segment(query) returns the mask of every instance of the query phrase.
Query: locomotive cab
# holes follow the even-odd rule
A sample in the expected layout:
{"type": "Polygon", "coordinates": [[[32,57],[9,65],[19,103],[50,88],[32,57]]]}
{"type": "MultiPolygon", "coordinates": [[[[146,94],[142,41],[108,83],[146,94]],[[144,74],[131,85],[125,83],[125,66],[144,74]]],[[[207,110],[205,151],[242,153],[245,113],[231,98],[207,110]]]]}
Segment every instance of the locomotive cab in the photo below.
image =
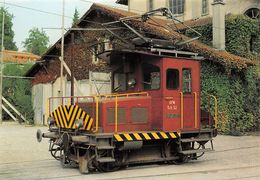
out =
{"type": "Polygon", "coordinates": [[[138,52],[120,51],[111,52],[109,60],[110,64],[114,69],[112,79],[112,85],[113,93],[126,93],[147,92],[151,98],[151,111],[152,115],[147,116],[151,118],[146,122],[151,122],[151,130],[168,131],[184,131],[182,132],[198,131],[200,127],[200,62],[201,61],[189,58],[165,56],[138,52]]]}

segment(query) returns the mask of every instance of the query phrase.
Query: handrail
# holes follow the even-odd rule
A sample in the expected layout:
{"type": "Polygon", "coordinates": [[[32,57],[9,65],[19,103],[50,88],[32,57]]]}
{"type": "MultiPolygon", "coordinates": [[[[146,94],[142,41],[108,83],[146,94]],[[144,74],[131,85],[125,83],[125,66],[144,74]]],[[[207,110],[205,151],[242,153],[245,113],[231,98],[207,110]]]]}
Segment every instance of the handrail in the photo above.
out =
{"type": "MultiPolygon", "coordinates": [[[[96,110],[95,117],[95,128],[93,128],[93,133],[98,132],[99,122],[99,98],[105,97],[106,100],[108,97],[113,98],[115,98],[115,132],[119,131],[118,130],[118,98],[120,97],[124,97],[135,96],[140,95],[149,96],[149,93],[147,92],[137,92],[139,93],[134,93],[116,94],[107,94],[92,96],[77,96],[59,97],[52,97],[48,98],[49,102],[48,101],[49,106],[48,108],[50,113],[51,105],[51,101],[53,101],[53,99],[60,99],[63,101],[64,99],[68,99],[70,100],[72,98],[76,98],[77,103],[78,101],[78,99],[85,98],[92,98],[93,100],[93,106],[91,107],[95,106],[95,112],[96,110]]],[[[69,102],[68,102],[69,104],[71,103],[69,102]]]]}
{"type": "Polygon", "coordinates": [[[118,94],[107,94],[97,95],[97,97],[105,97],[105,99],[109,97],[122,97],[126,96],[127,97],[137,95],[143,95],[147,96],[150,94],[147,92],[139,92],[137,93],[132,93],[118,94]]]}
{"type": "Polygon", "coordinates": [[[47,101],[48,107],[48,117],[51,112],[51,98],[49,97],[47,101]]]}
{"type": "Polygon", "coordinates": [[[98,132],[99,118],[99,107],[98,102],[99,104],[98,99],[98,97],[96,96],[94,97],[96,104],[96,115],[95,113],[96,119],[96,125],[95,130],[92,131],[94,132],[98,132]]]}
{"type": "Polygon", "coordinates": [[[98,114],[98,99],[102,97],[105,97],[106,100],[108,97],[114,97],[115,99],[115,132],[119,131],[118,130],[118,97],[122,97],[126,96],[127,97],[137,95],[142,95],[149,96],[149,93],[147,92],[139,92],[137,93],[133,93],[117,94],[109,94],[97,95],[95,96],[96,106],[96,127],[94,131],[92,132],[97,132],[98,130],[98,123],[99,119],[98,114]]]}
{"type": "Polygon", "coordinates": [[[197,118],[198,109],[197,104],[198,106],[197,99],[197,92],[193,92],[194,96],[194,114],[195,124],[195,128],[199,127],[198,126],[198,116],[197,118]]]}
{"type": "MultiPolygon", "coordinates": [[[[208,96],[213,98],[214,100],[214,113],[215,127],[216,129],[218,126],[218,103],[217,98],[213,95],[207,94],[208,96]]],[[[210,108],[209,111],[210,113],[210,108]]]]}
{"type": "Polygon", "coordinates": [[[115,99],[115,132],[117,132],[118,118],[118,96],[116,96],[115,99]]]}
{"type": "Polygon", "coordinates": [[[180,92],[181,104],[181,129],[183,129],[183,123],[184,125],[183,120],[183,112],[184,108],[183,103],[183,92],[180,92]]]}

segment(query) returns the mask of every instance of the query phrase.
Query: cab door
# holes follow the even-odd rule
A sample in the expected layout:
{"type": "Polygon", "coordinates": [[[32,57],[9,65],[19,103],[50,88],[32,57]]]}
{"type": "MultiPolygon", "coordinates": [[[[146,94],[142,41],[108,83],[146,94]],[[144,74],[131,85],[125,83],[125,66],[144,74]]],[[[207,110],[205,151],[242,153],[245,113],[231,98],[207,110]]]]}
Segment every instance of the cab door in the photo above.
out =
{"type": "Polygon", "coordinates": [[[195,83],[192,83],[193,79],[192,72],[192,68],[182,68],[181,73],[182,71],[181,80],[182,85],[181,100],[181,114],[183,119],[181,119],[182,122],[181,129],[185,130],[194,129],[195,127],[195,96],[193,92],[193,87],[191,86],[195,83]]]}
{"type": "Polygon", "coordinates": [[[180,113],[180,71],[178,67],[174,66],[171,63],[166,66],[166,69],[164,69],[164,73],[166,74],[165,79],[163,98],[163,105],[164,103],[163,110],[163,130],[166,131],[179,131],[181,126],[180,121],[181,114],[180,113]]]}
{"type": "Polygon", "coordinates": [[[163,64],[163,69],[165,73],[163,98],[164,104],[163,110],[164,116],[163,121],[163,130],[169,131],[172,130],[178,130],[185,131],[194,130],[199,128],[199,121],[198,123],[199,115],[199,103],[200,79],[199,61],[183,59],[185,60],[177,59],[165,59],[163,64]]]}

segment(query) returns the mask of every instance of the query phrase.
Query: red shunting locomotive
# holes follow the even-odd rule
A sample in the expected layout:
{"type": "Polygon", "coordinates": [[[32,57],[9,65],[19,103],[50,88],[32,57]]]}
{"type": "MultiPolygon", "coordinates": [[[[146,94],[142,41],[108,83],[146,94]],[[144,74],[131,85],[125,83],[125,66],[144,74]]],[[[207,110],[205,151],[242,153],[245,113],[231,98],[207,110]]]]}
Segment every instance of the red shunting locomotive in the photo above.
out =
{"type": "MultiPolygon", "coordinates": [[[[167,44],[172,43],[165,40],[147,38],[143,37],[132,28],[129,29],[139,37],[132,40],[138,48],[130,49],[110,50],[100,54],[101,58],[107,61],[111,68],[112,76],[112,94],[81,97],[68,97],[50,98],[50,108],[55,106],[54,100],[60,101],[62,105],[58,106],[51,113],[48,121],[49,127],[49,132],[43,133],[37,130],[37,138],[40,142],[43,137],[50,139],[49,151],[54,158],[61,161],[63,165],[77,164],[81,173],[88,173],[92,171],[113,171],[132,164],[154,162],[161,162],[178,164],[191,160],[195,160],[200,157],[207,151],[213,150],[212,140],[217,134],[217,112],[213,120],[210,115],[206,117],[202,117],[200,106],[200,58],[194,53],[172,50],[167,44]],[[148,48],[138,47],[149,44],[148,48]],[[70,103],[64,104],[68,99],[70,103]]],[[[163,8],[140,16],[142,21],[146,21],[152,13],[160,12],[173,18],[168,9],[163,8]]],[[[129,18],[119,20],[128,28],[126,23],[129,18]]],[[[216,98],[212,96],[215,100],[216,106],[216,98]]]]}
{"type": "MultiPolygon", "coordinates": [[[[73,97],[74,105],[62,105],[52,112],[49,119],[49,133],[43,133],[38,132],[37,135],[40,141],[42,137],[50,138],[50,151],[54,158],[61,160],[64,165],[69,164],[73,162],[79,165],[80,173],[86,173],[97,170],[106,171],[111,171],[131,164],[153,162],[182,163],[199,157],[205,152],[213,149],[212,138],[216,136],[216,129],[210,120],[201,122],[200,109],[200,60],[181,57],[172,57],[150,53],[137,51],[121,50],[119,51],[113,50],[106,53],[111,66],[115,67],[112,77],[114,94],[108,95],[101,95],[85,97],[73,97]],[[210,141],[210,149],[204,146],[210,141]]],[[[167,50],[152,49],[160,54],[164,52],[176,54],[178,52],[167,50]]]]}

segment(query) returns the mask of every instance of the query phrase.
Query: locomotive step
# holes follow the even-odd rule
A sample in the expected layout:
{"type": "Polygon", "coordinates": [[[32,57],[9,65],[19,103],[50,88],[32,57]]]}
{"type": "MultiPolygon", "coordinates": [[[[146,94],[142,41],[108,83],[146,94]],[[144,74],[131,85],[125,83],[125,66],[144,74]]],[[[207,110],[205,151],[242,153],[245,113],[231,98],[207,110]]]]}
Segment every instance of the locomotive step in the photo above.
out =
{"type": "Polygon", "coordinates": [[[97,146],[95,147],[99,150],[110,150],[116,148],[113,146],[97,146]]]}
{"type": "Polygon", "coordinates": [[[97,158],[97,161],[101,163],[114,162],[115,162],[115,159],[111,157],[99,157],[101,158],[97,158]]]}
{"type": "Polygon", "coordinates": [[[193,150],[189,150],[181,151],[179,152],[182,153],[186,155],[188,154],[201,153],[203,152],[214,151],[210,148],[206,148],[204,149],[199,149],[195,150],[197,149],[193,150]]]}
{"type": "Polygon", "coordinates": [[[184,139],[180,139],[181,142],[195,142],[198,141],[196,142],[206,141],[210,141],[213,139],[211,138],[188,138],[184,139]]]}

